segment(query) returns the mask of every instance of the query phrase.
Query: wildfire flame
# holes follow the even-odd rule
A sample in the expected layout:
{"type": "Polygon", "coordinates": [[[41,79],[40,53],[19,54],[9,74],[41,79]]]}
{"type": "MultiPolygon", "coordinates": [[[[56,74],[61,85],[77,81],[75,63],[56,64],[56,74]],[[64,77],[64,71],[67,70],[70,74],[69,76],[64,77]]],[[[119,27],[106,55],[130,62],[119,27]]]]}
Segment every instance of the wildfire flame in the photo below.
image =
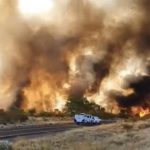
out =
{"type": "Polygon", "coordinates": [[[132,109],[131,109],[134,115],[138,115],[141,119],[142,118],[150,114],[150,108],[144,108],[140,106],[138,107],[132,107],[132,109]]]}
{"type": "Polygon", "coordinates": [[[37,113],[39,111],[43,111],[48,112],[56,110],[54,109],[62,110],[66,102],[67,96],[67,91],[69,88],[69,84],[66,83],[62,84],[62,88],[60,82],[60,87],[58,87],[57,83],[58,81],[47,73],[48,72],[41,70],[39,70],[32,72],[31,76],[31,82],[28,86],[23,89],[23,94],[24,100],[22,106],[23,109],[26,110],[32,109],[36,109],[37,113]],[[36,78],[35,76],[36,73],[36,78]]]}
{"type": "Polygon", "coordinates": [[[148,41],[150,36],[149,28],[150,24],[148,17],[150,12],[148,0],[125,1],[121,0],[43,0],[10,0],[0,0],[0,88],[0,108],[9,109],[13,104],[25,110],[34,109],[39,112],[42,111],[54,111],[54,109],[62,110],[68,98],[74,94],[87,98],[87,100],[92,101],[104,108],[109,112],[117,114],[124,110],[130,111],[131,106],[132,108],[132,113],[141,117],[150,114],[150,109],[142,107],[132,107],[138,105],[141,101],[141,105],[149,104],[150,90],[149,86],[150,84],[150,42],[148,41]]]}

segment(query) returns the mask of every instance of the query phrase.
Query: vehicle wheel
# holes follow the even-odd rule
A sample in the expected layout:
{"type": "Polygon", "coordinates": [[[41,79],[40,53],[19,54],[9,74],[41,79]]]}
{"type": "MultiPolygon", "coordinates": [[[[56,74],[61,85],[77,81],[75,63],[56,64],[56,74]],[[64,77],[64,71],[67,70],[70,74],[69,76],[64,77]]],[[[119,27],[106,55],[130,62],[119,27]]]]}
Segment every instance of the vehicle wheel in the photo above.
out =
{"type": "Polygon", "coordinates": [[[79,125],[81,125],[79,124],[81,123],[76,121],[76,124],[79,125]]]}
{"type": "Polygon", "coordinates": [[[96,125],[100,125],[100,122],[97,122],[96,125]]]}
{"type": "Polygon", "coordinates": [[[86,124],[86,123],[84,119],[82,121],[83,126],[84,125],[86,124]]]}
{"type": "Polygon", "coordinates": [[[93,125],[96,125],[96,122],[93,122],[93,125]]]}
{"type": "Polygon", "coordinates": [[[77,119],[74,119],[74,121],[77,125],[81,124],[75,120],[77,119]]]}
{"type": "Polygon", "coordinates": [[[78,122],[75,123],[78,125],[80,125],[80,123],[78,122]]]}
{"type": "Polygon", "coordinates": [[[92,122],[91,121],[90,126],[93,126],[95,124],[92,122]]]}

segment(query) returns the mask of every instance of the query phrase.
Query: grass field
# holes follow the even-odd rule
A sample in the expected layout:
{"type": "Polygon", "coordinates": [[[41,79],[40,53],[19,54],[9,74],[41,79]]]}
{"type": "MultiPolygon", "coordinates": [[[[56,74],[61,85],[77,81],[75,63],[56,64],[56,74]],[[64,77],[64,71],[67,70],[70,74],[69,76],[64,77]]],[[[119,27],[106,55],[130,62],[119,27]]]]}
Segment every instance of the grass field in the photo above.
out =
{"type": "Polygon", "coordinates": [[[16,150],[149,150],[150,148],[150,119],[145,120],[135,121],[133,120],[119,121],[116,123],[104,125],[102,125],[94,127],[85,127],[78,129],[73,130],[71,131],[67,131],[63,133],[59,133],[55,135],[50,135],[46,137],[37,139],[30,140],[22,139],[18,139],[17,142],[13,143],[13,149],[16,150]]]}
{"type": "Polygon", "coordinates": [[[11,123],[9,122],[4,124],[0,124],[0,128],[7,128],[19,126],[34,125],[50,124],[57,124],[61,123],[60,124],[64,123],[68,123],[72,122],[72,118],[70,117],[28,117],[28,119],[26,121],[22,122],[19,121],[11,123]]]}

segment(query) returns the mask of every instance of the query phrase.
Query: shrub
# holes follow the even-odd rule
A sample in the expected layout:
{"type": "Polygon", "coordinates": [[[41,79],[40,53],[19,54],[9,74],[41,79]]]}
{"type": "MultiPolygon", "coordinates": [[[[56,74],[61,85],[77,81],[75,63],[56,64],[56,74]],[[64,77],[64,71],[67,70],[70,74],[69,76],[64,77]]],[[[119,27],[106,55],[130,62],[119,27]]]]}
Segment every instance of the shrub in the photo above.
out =
{"type": "Polygon", "coordinates": [[[44,112],[37,113],[37,115],[35,116],[40,117],[51,117],[52,115],[52,113],[51,112],[47,112],[43,111],[44,112]]]}
{"type": "Polygon", "coordinates": [[[47,112],[43,111],[45,112],[40,112],[35,115],[37,117],[65,117],[66,114],[62,111],[60,111],[57,109],[56,109],[52,112],[47,112]]]}
{"type": "Polygon", "coordinates": [[[20,122],[26,121],[28,118],[27,114],[23,111],[17,108],[11,108],[11,109],[5,112],[0,112],[0,122],[1,124],[14,123],[19,121],[20,122]]]}
{"type": "Polygon", "coordinates": [[[31,109],[28,111],[28,115],[31,116],[35,116],[36,114],[36,110],[35,109],[31,109]]]}
{"type": "Polygon", "coordinates": [[[111,118],[115,118],[116,116],[116,115],[109,113],[105,112],[105,109],[101,107],[95,103],[94,102],[90,102],[85,98],[80,96],[72,95],[71,95],[68,100],[68,101],[66,105],[66,110],[65,110],[68,114],[72,116],[76,114],[77,113],[86,113],[98,116],[102,118],[106,118],[104,119],[111,118]]]}
{"type": "Polygon", "coordinates": [[[12,150],[12,146],[10,142],[6,141],[0,141],[0,150],[12,150]]]}
{"type": "Polygon", "coordinates": [[[126,131],[133,129],[133,124],[122,124],[123,129],[128,130],[126,131]]]}

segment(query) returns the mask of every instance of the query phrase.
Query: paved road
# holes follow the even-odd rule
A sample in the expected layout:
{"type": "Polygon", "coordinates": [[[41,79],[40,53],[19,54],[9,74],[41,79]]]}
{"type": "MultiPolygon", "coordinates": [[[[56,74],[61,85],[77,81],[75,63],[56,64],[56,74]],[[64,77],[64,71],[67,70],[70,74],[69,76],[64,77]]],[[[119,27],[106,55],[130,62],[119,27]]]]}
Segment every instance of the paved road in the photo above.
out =
{"type": "Polygon", "coordinates": [[[16,127],[8,128],[6,129],[5,127],[4,129],[0,128],[0,140],[9,139],[13,139],[19,137],[29,136],[38,135],[48,134],[60,132],[70,130],[75,128],[79,128],[81,126],[78,126],[73,123],[68,123],[64,124],[58,124],[36,125],[32,125],[16,127]]]}
{"type": "MultiPolygon", "coordinates": [[[[53,133],[61,132],[77,128],[80,128],[84,126],[94,126],[92,125],[79,125],[81,126],[76,125],[73,123],[62,123],[60,124],[53,124],[37,125],[29,125],[17,127],[5,128],[0,128],[0,140],[2,140],[6,139],[11,140],[15,139],[19,137],[38,137],[50,134],[55,134],[53,133]]],[[[109,124],[117,121],[115,120],[103,120],[102,119],[101,124],[109,124]]]]}

